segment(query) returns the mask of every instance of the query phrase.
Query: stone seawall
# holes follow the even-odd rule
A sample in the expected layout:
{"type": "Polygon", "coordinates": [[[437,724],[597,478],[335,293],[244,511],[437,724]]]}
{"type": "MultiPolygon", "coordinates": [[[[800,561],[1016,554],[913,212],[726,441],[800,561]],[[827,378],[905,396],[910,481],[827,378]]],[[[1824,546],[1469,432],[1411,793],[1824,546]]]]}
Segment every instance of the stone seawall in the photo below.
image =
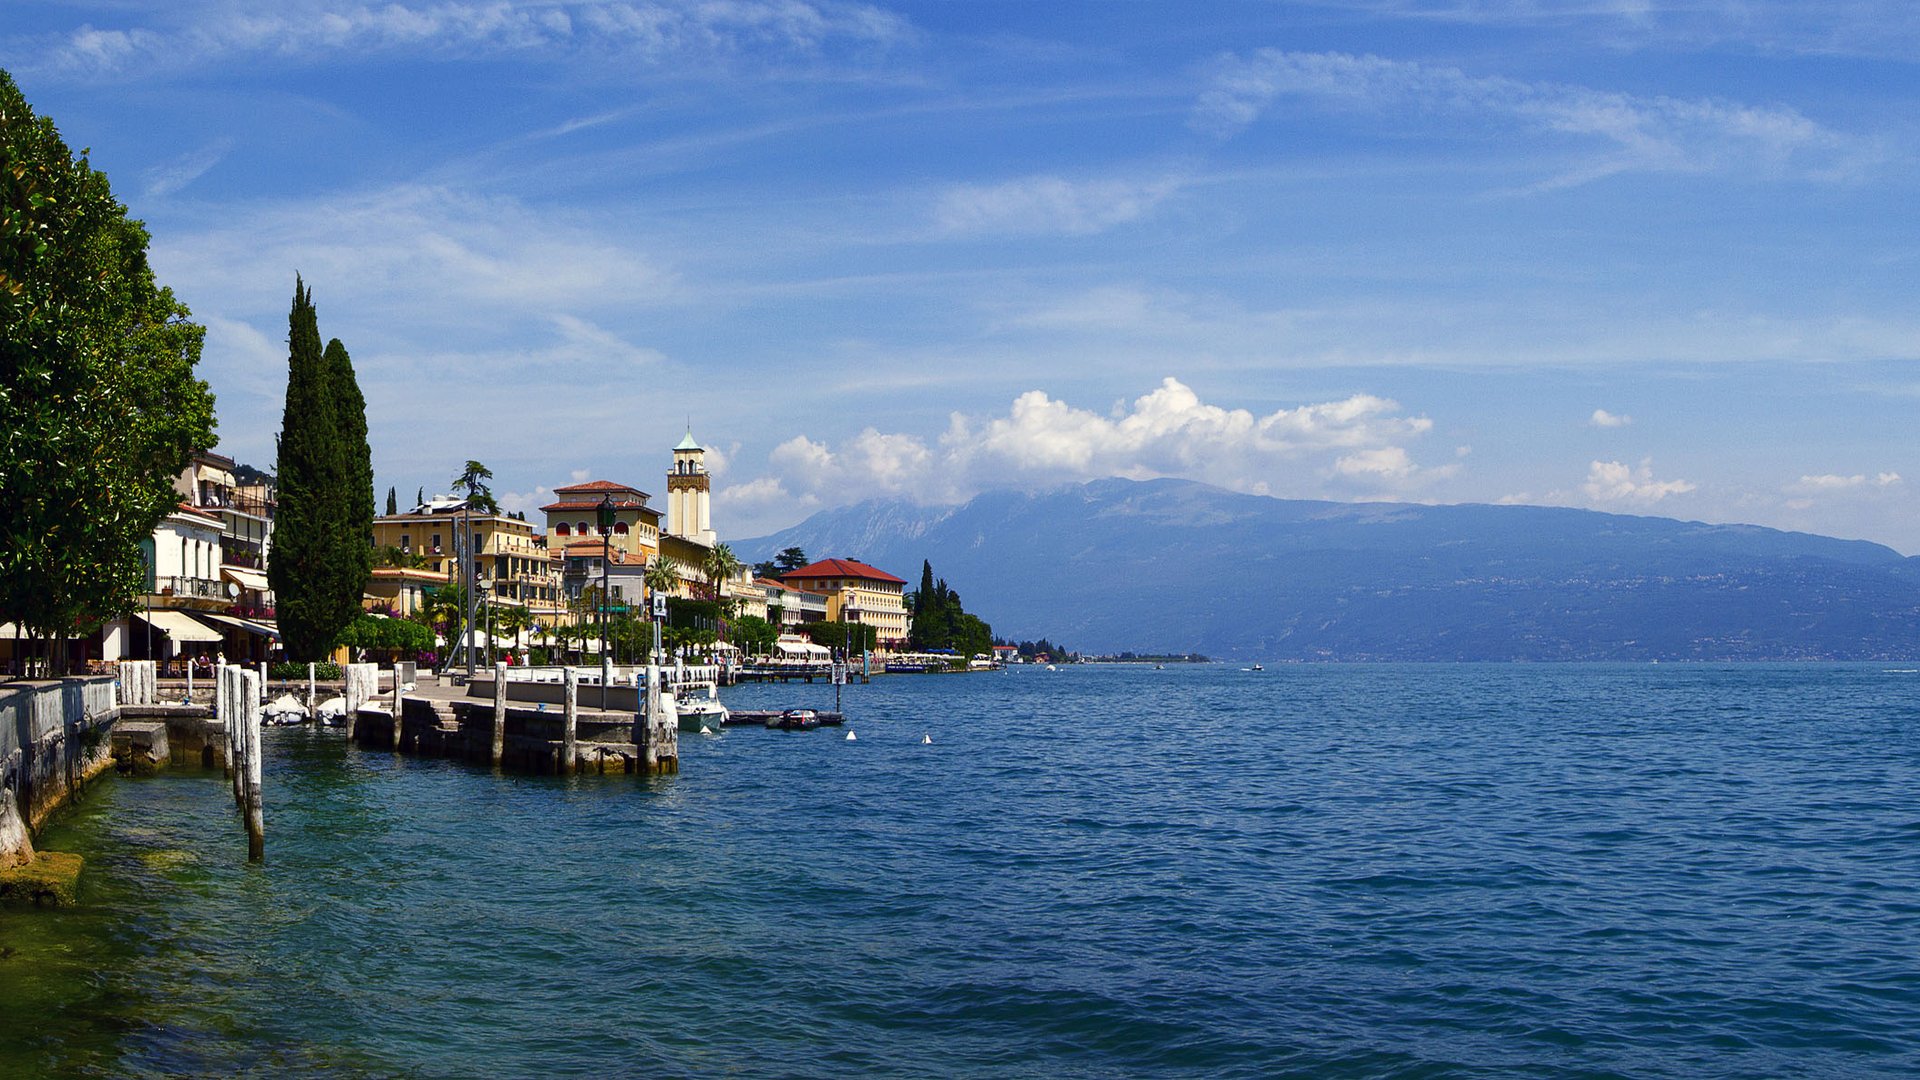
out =
{"type": "Polygon", "coordinates": [[[77,875],[78,857],[35,851],[31,836],[54,811],[74,798],[94,776],[113,766],[110,738],[118,714],[112,677],[93,676],[53,681],[20,682],[0,687],[0,895],[23,895],[36,900],[71,901],[72,879],[77,875]]]}

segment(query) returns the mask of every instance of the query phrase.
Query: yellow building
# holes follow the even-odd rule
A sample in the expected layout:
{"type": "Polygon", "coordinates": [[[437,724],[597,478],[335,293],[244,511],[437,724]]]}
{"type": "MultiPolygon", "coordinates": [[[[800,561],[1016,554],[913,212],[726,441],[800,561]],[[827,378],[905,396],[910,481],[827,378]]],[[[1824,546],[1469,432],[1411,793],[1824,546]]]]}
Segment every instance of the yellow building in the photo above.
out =
{"type": "Polygon", "coordinates": [[[781,582],[814,593],[825,594],[828,602],[827,620],[874,626],[879,647],[884,649],[905,643],[908,637],[908,615],[904,603],[904,580],[864,563],[849,559],[825,559],[780,576],[781,582]]]}
{"type": "Polygon", "coordinates": [[[559,579],[547,548],[530,523],[501,514],[483,513],[464,514],[462,500],[440,498],[404,514],[381,516],[374,520],[372,541],[376,549],[395,547],[404,555],[418,557],[424,565],[397,573],[384,572],[403,568],[376,568],[368,593],[393,601],[399,614],[418,599],[419,590],[462,579],[456,547],[471,531],[474,580],[493,603],[527,607],[537,615],[563,609],[559,579]]]}

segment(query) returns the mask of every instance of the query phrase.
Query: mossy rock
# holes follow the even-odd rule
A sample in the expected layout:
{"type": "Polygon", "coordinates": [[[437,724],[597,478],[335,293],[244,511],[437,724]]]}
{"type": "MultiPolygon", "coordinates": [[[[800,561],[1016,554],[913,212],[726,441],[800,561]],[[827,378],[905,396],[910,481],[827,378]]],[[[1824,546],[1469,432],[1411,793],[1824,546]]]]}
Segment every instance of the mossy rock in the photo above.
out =
{"type": "Polygon", "coordinates": [[[27,865],[0,868],[0,901],[14,900],[29,901],[36,905],[71,906],[77,902],[78,879],[84,862],[82,856],[58,852],[42,851],[37,853],[33,861],[27,865]]]}

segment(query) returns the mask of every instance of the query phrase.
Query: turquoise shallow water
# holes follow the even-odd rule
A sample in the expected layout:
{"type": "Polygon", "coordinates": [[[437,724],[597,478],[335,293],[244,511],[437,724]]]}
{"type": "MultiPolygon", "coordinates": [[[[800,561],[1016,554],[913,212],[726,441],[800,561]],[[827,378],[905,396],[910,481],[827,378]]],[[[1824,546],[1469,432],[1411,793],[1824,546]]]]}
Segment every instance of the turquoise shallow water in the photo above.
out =
{"type": "MultiPolygon", "coordinates": [[[[42,840],[90,859],[80,910],[0,913],[0,1076],[422,1076],[672,1075],[1893,1077],[1920,1073],[1920,673],[1883,666],[1351,666],[1091,668],[887,679],[848,691],[855,743],[836,734],[739,730],[683,743],[683,773],[664,780],[526,778],[348,749],[336,733],[269,732],[267,866],[244,865],[244,840],[217,773],[102,782],[42,840]]],[[[831,702],[826,686],[730,690],[734,706],[831,702]]]]}

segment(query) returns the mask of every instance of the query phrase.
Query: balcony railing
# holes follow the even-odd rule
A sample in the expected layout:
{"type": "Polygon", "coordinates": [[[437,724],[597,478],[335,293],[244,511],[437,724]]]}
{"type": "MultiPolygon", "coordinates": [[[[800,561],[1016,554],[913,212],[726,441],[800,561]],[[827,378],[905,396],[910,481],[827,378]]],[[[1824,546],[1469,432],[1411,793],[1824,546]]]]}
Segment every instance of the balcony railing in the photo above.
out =
{"type": "Polygon", "coordinates": [[[186,577],[161,577],[156,579],[154,591],[157,595],[223,600],[227,598],[223,583],[216,580],[186,577]]]}

